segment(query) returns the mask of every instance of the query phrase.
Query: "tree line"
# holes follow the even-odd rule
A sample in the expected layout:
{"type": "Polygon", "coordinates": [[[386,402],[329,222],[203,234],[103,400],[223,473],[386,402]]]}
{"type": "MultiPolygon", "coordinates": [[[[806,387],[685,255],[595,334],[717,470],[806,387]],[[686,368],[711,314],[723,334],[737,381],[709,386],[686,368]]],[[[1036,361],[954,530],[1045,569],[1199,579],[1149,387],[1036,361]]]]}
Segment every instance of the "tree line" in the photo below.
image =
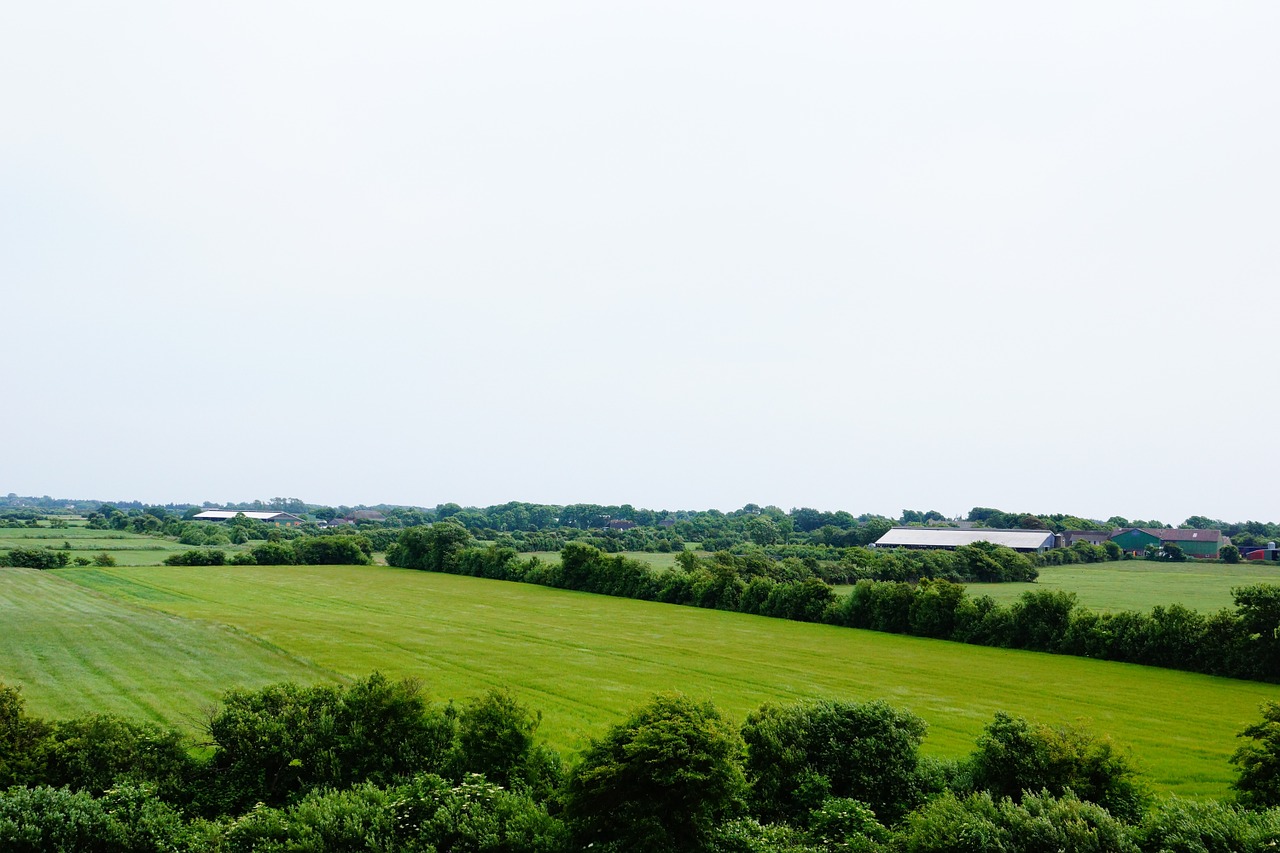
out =
{"type": "MultiPolygon", "coordinates": [[[[1175,604],[1141,612],[1098,613],[1079,606],[1073,592],[1029,591],[1007,606],[987,596],[969,597],[962,581],[1034,579],[1034,567],[1026,555],[981,541],[952,551],[865,551],[869,563],[850,567],[862,576],[843,597],[818,573],[819,564],[791,557],[777,562],[760,553],[740,555],[720,551],[708,557],[681,551],[673,568],[656,570],[644,562],[575,542],[564,546],[559,564],[519,556],[514,550],[493,545],[478,547],[462,525],[446,522],[406,529],[386,553],[390,566],[528,583],[593,593],[1006,648],[1040,651],[1141,664],[1246,679],[1280,682],[1280,586],[1260,584],[1234,589],[1234,607],[1206,614],[1175,604]],[[917,581],[867,578],[877,573],[921,578],[917,581]]],[[[1080,543],[1098,553],[1105,549],[1080,543]]]]}
{"type": "Polygon", "coordinates": [[[1280,844],[1280,793],[1272,781],[1280,769],[1280,705],[1268,704],[1232,761],[1240,771],[1232,800],[1199,802],[1153,797],[1125,749],[1081,726],[1044,724],[997,712],[967,756],[949,761],[919,755],[928,727],[916,714],[884,703],[828,700],[760,706],[737,725],[710,703],[674,693],[657,694],[593,741],[569,764],[536,739],[540,716],[501,688],[456,704],[430,701],[419,683],[375,674],[346,686],[282,684],[227,692],[205,718],[206,744],[190,744],[178,732],[105,714],[51,721],[28,715],[18,690],[0,684],[0,850],[91,853],[262,853],[266,851],[373,851],[389,853],[574,850],[739,853],[925,853],[929,851],[1264,851],[1280,844]]]}

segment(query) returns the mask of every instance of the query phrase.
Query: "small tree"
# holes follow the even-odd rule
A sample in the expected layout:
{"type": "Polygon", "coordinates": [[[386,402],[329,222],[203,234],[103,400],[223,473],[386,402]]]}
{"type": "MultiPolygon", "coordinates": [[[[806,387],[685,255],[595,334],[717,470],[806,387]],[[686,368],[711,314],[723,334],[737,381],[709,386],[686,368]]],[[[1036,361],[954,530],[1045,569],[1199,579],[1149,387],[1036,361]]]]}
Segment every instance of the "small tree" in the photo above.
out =
{"type": "Polygon", "coordinates": [[[740,765],[742,742],[734,727],[708,702],[696,702],[678,694],[661,694],[590,745],[568,778],[565,796],[565,812],[580,850],[592,844],[611,845],[622,851],[693,851],[706,849],[706,840],[717,823],[738,811],[746,788],[740,765]]]}
{"type": "Polygon", "coordinates": [[[1240,800],[1251,807],[1271,807],[1280,806],[1280,703],[1268,701],[1261,706],[1263,721],[1247,726],[1237,737],[1249,739],[1233,753],[1230,762],[1240,769],[1240,776],[1232,785],[1239,793],[1240,800]]]}
{"type": "Polygon", "coordinates": [[[1019,802],[1027,792],[1045,791],[1057,797],[1071,790],[1082,799],[1101,805],[1120,819],[1132,821],[1140,817],[1148,796],[1127,756],[1106,737],[1100,737],[1080,726],[1051,727],[999,712],[984,731],[970,760],[971,773],[976,789],[989,791],[995,797],[1008,797],[1019,802]]]}
{"type": "Polygon", "coordinates": [[[116,559],[111,555],[105,552],[102,552],[95,555],[92,559],[94,565],[101,567],[113,567],[117,565],[116,559]]]}
{"type": "Polygon", "coordinates": [[[1219,552],[1219,556],[1222,561],[1229,564],[1236,564],[1240,562],[1242,556],[1238,547],[1233,544],[1229,544],[1222,547],[1219,552]]]}

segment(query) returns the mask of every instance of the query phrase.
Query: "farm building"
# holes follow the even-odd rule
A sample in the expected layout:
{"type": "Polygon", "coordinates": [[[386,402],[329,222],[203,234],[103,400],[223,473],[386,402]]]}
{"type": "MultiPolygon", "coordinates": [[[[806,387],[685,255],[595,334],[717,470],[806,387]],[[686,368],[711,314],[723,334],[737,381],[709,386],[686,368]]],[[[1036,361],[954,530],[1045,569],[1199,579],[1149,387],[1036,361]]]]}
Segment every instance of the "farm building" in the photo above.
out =
{"type": "Polygon", "coordinates": [[[345,520],[352,522],[368,521],[369,522],[382,522],[386,521],[385,515],[379,511],[375,510],[356,510],[345,516],[345,520]]]}
{"type": "Polygon", "coordinates": [[[1222,546],[1229,543],[1217,529],[1125,528],[1113,533],[1109,540],[1117,543],[1125,553],[1142,554],[1150,544],[1160,547],[1167,543],[1173,543],[1179,546],[1188,557],[1216,558],[1222,546]]]}
{"type": "Polygon", "coordinates": [[[900,547],[918,549],[952,549],[982,541],[1011,548],[1016,551],[1040,553],[1055,546],[1055,538],[1051,532],[1043,530],[1017,530],[974,528],[969,529],[896,527],[890,529],[874,544],[878,547],[900,547]]]}
{"type": "Polygon", "coordinates": [[[261,521],[277,524],[294,525],[302,524],[304,520],[297,516],[287,512],[211,510],[202,512],[194,516],[194,520],[201,521],[226,522],[241,514],[252,520],[261,521]]]}
{"type": "Polygon", "coordinates": [[[1061,535],[1064,546],[1069,547],[1076,542],[1084,541],[1094,545],[1100,545],[1110,539],[1115,531],[1109,530],[1065,530],[1061,535]]]}
{"type": "Polygon", "coordinates": [[[1280,549],[1277,549],[1276,542],[1270,542],[1265,546],[1244,546],[1240,548],[1241,553],[1244,559],[1255,561],[1263,561],[1280,562],[1280,549]]]}

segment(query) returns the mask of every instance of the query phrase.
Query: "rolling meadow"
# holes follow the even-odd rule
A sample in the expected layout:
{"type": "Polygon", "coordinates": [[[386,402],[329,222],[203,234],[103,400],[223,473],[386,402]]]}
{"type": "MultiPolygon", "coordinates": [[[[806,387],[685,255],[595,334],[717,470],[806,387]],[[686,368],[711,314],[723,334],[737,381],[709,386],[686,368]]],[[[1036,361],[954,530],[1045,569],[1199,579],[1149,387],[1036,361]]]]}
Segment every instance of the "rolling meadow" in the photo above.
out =
{"type": "Polygon", "coordinates": [[[989,648],[388,567],[123,567],[0,571],[0,614],[7,629],[0,638],[0,680],[21,685],[32,712],[54,717],[101,710],[164,722],[198,734],[202,716],[229,686],[258,686],[280,680],[343,681],[377,670],[394,677],[419,677],[437,700],[459,699],[505,684],[544,716],[540,736],[570,755],[654,693],[672,689],[710,700],[738,719],[765,702],[787,703],[810,698],[882,699],[920,714],[931,725],[924,751],[941,756],[964,755],[997,710],[1045,722],[1083,722],[1130,748],[1155,789],[1196,797],[1224,795],[1233,772],[1227,762],[1240,728],[1256,719],[1260,701],[1280,699],[1280,686],[1085,659],[989,648]]]}

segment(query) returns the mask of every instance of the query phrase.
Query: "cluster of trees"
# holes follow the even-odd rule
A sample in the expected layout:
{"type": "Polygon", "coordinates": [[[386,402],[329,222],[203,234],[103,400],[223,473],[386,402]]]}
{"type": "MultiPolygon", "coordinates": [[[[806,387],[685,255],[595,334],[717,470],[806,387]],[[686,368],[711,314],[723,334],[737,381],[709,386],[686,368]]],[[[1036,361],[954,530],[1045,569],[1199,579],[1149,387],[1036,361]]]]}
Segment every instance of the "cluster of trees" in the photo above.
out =
{"type": "MultiPolygon", "coordinates": [[[[1136,773],[1127,752],[1082,727],[1045,725],[998,713],[965,759],[943,761],[919,756],[927,726],[916,715],[880,702],[827,701],[762,706],[737,725],[710,703],[660,693],[589,744],[571,766],[535,739],[540,717],[502,689],[456,705],[430,702],[418,684],[374,675],[346,687],[279,684],[255,691],[231,690],[207,719],[208,748],[193,752],[176,732],[101,714],[51,722],[26,714],[18,691],[0,685],[0,822],[0,847],[6,850],[117,853],[362,850],[392,853],[513,850],[552,853],[573,850],[740,853],[923,853],[927,851],[1264,851],[1280,844],[1280,803],[1274,785],[1254,783],[1280,768],[1280,744],[1249,729],[1237,758],[1239,802],[1155,801],[1136,773]]],[[[1262,728],[1280,716],[1280,706],[1268,705],[1262,728]]]]}
{"type": "Polygon", "coordinates": [[[280,541],[268,541],[233,555],[228,559],[226,552],[216,549],[185,551],[165,558],[164,564],[174,566],[255,565],[371,565],[374,546],[369,537],[362,535],[328,534],[280,541]]]}

